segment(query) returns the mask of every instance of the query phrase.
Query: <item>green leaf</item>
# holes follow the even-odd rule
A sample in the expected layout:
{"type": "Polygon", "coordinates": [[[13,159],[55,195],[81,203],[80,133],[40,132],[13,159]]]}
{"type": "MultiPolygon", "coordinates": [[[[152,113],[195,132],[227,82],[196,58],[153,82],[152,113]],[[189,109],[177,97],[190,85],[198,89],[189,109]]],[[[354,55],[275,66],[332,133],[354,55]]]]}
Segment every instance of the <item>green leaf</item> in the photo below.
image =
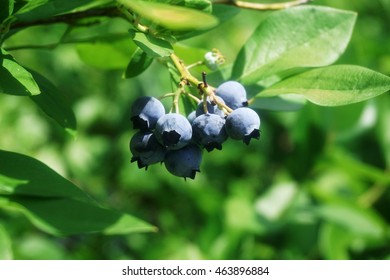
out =
{"type": "Polygon", "coordinates": [[[369,180],[378,184],[382,184],[386,186],[390,186],[390,176],[383,170],[379,168],[364,162],[353,156],[347,152],[341,149],[337,148],[332,148],[327,154],[327,158],[329,158],[331,165],[337,167],[337,169],[342,170],[343,172],[348,174],[352,177],[357,177],[363,180],[369,180]]]}
{"type": "MultiPolygon", "coordinates": [[[[4,21],[6,19],[12,14],[14,5],[14,0],[2,0],[0,3],[0,23],[4,21]]],[[[0,33],[2,32],[1,28],[1,24],[0,27],[0,33]]]]}
{"type": "Polygon", "coordinates": [[[109,69],[123,69],[127,66],[127,62],[130,57],[137,47],[130,38],[120,38],[118,39],[106,38],[87,43],[82,43],[75,45],[80,58],[88,65],[104,70],[109,69]]]}
{"type": "MultiPolygon", "coordinates": [[[[191,8],[200,11],[211,13],[213,8],[212,4],[210,0],[182,0],[178,2],[183,4],[182,5],[188,8],[191,8]]],[[[177,2],[178,1],[174,0],[173,2],[177,2]]]]}
{"type": "Polygon", "coordinates": [[[65,0],[67,1],[61,0],[36,0],[34,1],[30,1],[24,6],[15,14],[16,18],[20,21],[32,21],[40,19],[46,18],[63,13],[69,12],[76,8],[78,8],[82,6],[93,2],[95,0],[65,0]]]}
{"type": "Polygon", "coordinates": [[[329,204],[323,205],[318,208],[316,213],[321,217],[327,221],[335,224],[347,230],[356,236],[360,236],[368,239],[379,240],[383,239],[386,235],[386,223],[382,219],[377,213],[370,209],[364,209],[352,204],[344,203],[333,203],[329,204]]]}
{"type": "Polygon", "coordinates": [[[12,259],[13,255],[11,243],[11,240],[7,232],[4,227],[0,224],[0,260],[8,260],[12,259]]]}
{"type": "Polygon", "coordinates": [[[245,232],[258,232],[263,229],[259,224],[254,210],[253,205],[249,198],[242,195],[235,195],[226,199],[224,212],[225,222],[230,231],[245,232]]]}
{"type": "Polygon", "coordinates": [[[155,227],[139,219],[127,214],[104,208],[85,202],[67,198],[39,198],[29,197],[13,196],[8,198],[9,206],[22,212],[38,228],[48,233],[55,235],[65,235],[100,232],[104,234],[126,234],[136,232],[147,232],[156,231],[155,227]]]}
{"type": "Polygon", "coordinates": [[[26,69],[16,62],[14,58],[4,50],[0,48],[0,93],[8,94],[13,95],[22,95],[31,96],[40,94],[41,92],[36,82],[30,73],[26,69]]]}
{"type": "Polygon", "coordinates": [[[63,95],[59,91],[50,81],[38,73],[30,70],[34,78],[38,84],[42,92],[38,95],[33,96],[29,97],[41,108],[43,112],[57,122],[61,126],[69,133],[75,137],[76,131],[76,118],[70,106],[63,95]]]}
{"type": "Polygon", "coordinates": [[[390,90],[390,78],[384,75],[369,69],[363,67],[351,65],[335,65],[316,69],[310,70],[288,78],[262,91],[259,96],[265,97],[276,96],[282,94],[300,94],[313,103],[324,106],[337,106],[355,103],[369,99],[384,93],[390,90]]]}
{"type": "Polygon", "coordinates": [[[250,104],[250,107],[254,109],[261,109],[279,111],[296,111],[301,109],[306,103],[306,99],[300,95],[289,94],[287,95],[283,95],[271,97],[255,98],[253,103],[250,104]]]}
{"type": "Polygon", "coordinates": [[[240,12],[240,8],[238,8],[233,6],[221,4],[213,4],[213,9],[212,14],[218,18],[220,22],[224,22],[230,20],[240,12]]]}
{"type": "Polygon", "coordinates": [[[271,221],[276,221],[280,219],[284,216],[291,206],[296,199],[298,192],[298,188],[294,182],[285,182],[281,183],[278,183],[274,185],[263,195],[256,201],[256,212],[264,219],[271,221]]]}
{"type": "Polygon", "coordinates": [[[172,5],[180,6],[210,13],[212,12],[212,3],[208,0],[144,0],[142,1],[148,2],[152,2],[157,3],[155,2],[162,3],[172,5]]]}
{"type": "MultiPolygon", "coordinates": [[[[229,5],[217,4],[213,3],[212,8],[212,15],[218,19],[219,23],[217,26],[226,21],[230,20],[236,15],[240,12],[240,9],[229,5]]],[[[208,31],[213,28],[207,28],[209,29],[194,30],[189,32],[187,31],[178,31],[172,32],[172,34],[178,41],[186,39],[197,36],[204,33],[208,31]]],[[[209,12],[209,10],[202,10],[205,11],[209,12]]]]}
{"type": "Polygon", "coordinates": [[[145,52],[141,49],[137,48],[133,54],[124,74],[124,78],[131,78],[137,76],[143,72],[150,66],[153,61],[153,58],[151,57],[145,52]]]}
{"type": "Polygon", "coordinates": [[[62,242],[58,242],[57,238],[48,237],[46,234],[43,234],[34,230],[32,231],[25,230],[23,234],[19,238],[18,236],[17,242],[14,243],[15,259],[20,260],[61,260],[66,259],[67,253],[64,249],[62,242]]]}
{"type": "Polygon", "coordinates": [[[118,0],[119,3],[130,9],[142,17],[162,26],[172,30],[188,30],[207,29],[215,26],[218,24],[218,20],[213,16],[209,14],[188,8],[160,3],[134,0],[118,0]]]}
{"type": "Polygon", "coordinates": [[[356,18],[356,13],[352,12],[317,6],[300,6],[272,13],[259,25],[240,51],[235,62],[233,73],[233,79],[239,79],[246,84],[253,84],[266,77],[297,67],[315,67],[328,65],[336,61],[344,51],[350,39],[356,18]]]}
{"type": "Polygon", "coordinates": [[[96,202],[92,199],[80,189],[69,181],[64,178],[41,162],[33,158],[17,153],[0,150],[0,195],[12,195],[37,197],[60,198],[71,198],[89,202],[90,203],[94,203],[96,202]]]}
{"type": "Polygon", "coordinates": [[[136,32],[130,31],[130,33],[132,36],[133,40],[137,46],[141,48],[146,54],[152,57],[164,57],[168,56],[173,53],[173,49],[171,44],[167,41],[163,39],[157,38],[140,32],[136,32]]]}
{"type": "Polygon", "coordinates": [[[107,209],[100,207],[96,202],[80,189],[42,163],[34,159],[24,155],[0,150],[0,207],[10,209],[15,209],[23,212],[31,221],[35,225],[42,230],[55,235],[101,232],[108,234],[124,234],[132,232],[149,231],[155,231],[156,228],[130,215],[107,209]]]}
{"type": "Polygon", "coordinates": [[[386,96],[382,96],[376,99],[376,106],[378,109],[378,121],[376,124],[376,135],[384,153],[384,157],[386,161],[386,166],[390,166],[390,131],[389,127],[390,113],[390,96],[388,95],[386,96]]]}
{"type": "Polygon", "coordinates": [[[349,246],[351,242],[351,234],[345,231],[345,229],[339,226],[332,223],[325,223],[320,227],[319,238],[319,248],[322,255],[324,259],[333,260],[345,260],[349,259],[349,246]]]}

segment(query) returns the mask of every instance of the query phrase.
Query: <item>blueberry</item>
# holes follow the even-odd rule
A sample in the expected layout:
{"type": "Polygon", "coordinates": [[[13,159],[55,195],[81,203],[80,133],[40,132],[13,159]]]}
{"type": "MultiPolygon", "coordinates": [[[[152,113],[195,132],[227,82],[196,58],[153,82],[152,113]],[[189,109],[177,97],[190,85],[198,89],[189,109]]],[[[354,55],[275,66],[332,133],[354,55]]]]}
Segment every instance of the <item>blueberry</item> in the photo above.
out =
{"type": "Polygon", "coordinates": [[[132,157],[131,162],[137,162],[137,164],[140,169],[144,167],[147,169],[148,165],[154,164],[163,161],[165,156],[166,150],[158,142],[156,138],[153,133],[154,132],[148,131],[139,131],[131,138],[130,145],[130,150],[133,156],[132,157]]]}
{"type": "Polygon", "coordinates": [[[138,98],[133,104],[131,108],[131,120],[133,123],[133,129],[139,129],[143,131],[147,130],[152,129],[156,126],[157,120],[165,114],[165,109],[162,103],[158,99],[151,97],[144,96],[138,98]]]}
{"type": "Polygon", "coordinates": [[[242,140],[248,145],[251,139],[254,138],[259,139],[260,137],[259,126],[260,128],[260,119],[257,113],[253,110],[247,107],[242,107],[244,108],[239,108],[230,113],[226,119],[226,123],[225,125],[227,134],[233,139],[238,140],[242,140]]]}
{"type": "Polygon", "coordinates": [[[187,118],[190,123],[191,125],[196,117],[196,111],[192,111],[187,117],[187,118]]]}
{"type": "Polygon", "coordinates": [[[225,130],[225,119],[217,115],[213,114],[204,114],[197,117],[194,121],[192,125],[193,131],[193,140],[197,143],[203,146],[209,152],[213,150],[214,148],[219,150],[223,149],[221,144],[228,138],[227,134],[225,130]]]}
{"type": "Polygon", "coordinates": [[[200,148],[194,144],[190,144],[178,150],[172,150],[167,152],[164,162],[167,170],[173,175],[186,178],[187,177],[194,179],[197,171],[198,173],[200,170],[200,165],[202,158],[202,153],[200,148]]]}
{"type": "Polygon", "coordinates": [[[222,98],[227,106],[234,110],[235,109],[243,107],[248,106],[248,104],[246,92],[245,88],[239,83],[235,81],[229,81],[222,83],[216,90],[216,95],[222,98]]]}
{"type": "Polygon", "coordinates": [[[192,135],[192,127],[187,118],[179,114],[175,113],[170,113],[165,115],[158,119],[156,126],[155,134],[158,140],[162,145],[168,149],[179,149],[183,147],[191,141],[192,135]]]}
{"type": "MultiPolygon", "coordinates": [[[[206,104],[208,113],[213,114],[219,115],[221,117],[225,117],[225,115],[223,111],[219,108],[218,107],[215,103],[208,100],[207,100],[206,104]]],[[[203,99],[198,105],[196,111],[196,117],[197,117],[205,113],[203,105],[203,99]]],[[[226,104],[222,98],[218,97],[216,97],[220,103],[226,104]]]]}

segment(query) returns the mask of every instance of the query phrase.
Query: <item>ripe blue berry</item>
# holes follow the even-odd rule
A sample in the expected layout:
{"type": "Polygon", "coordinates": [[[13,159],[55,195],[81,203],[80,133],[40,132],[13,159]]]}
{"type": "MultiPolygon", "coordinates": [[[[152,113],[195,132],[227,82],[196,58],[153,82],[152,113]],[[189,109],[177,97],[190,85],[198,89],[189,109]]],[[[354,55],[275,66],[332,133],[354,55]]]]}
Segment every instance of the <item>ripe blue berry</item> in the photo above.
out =
{"type": "Polygon", "coordinates": [[[133,156],[130,162],[137,162],[137,164],[140,169],[144,167],[147,169],[148,165],[154,164],[163,161],[165,156],[166,150],[158,142],[156,138],[151,131],[138,131],[131,139],[129,147],[131,152],[133,156]]]}
{"type": "MultiPolygon", "coordinates": [[[[215,103],[208,100],[207,100],[206,104],[208,113],[213,114],[219,115],[220,117],[224,117],[225,115],[223,111],[219,108],[218,107],[215,103]]],[[[196,117],[201,116],[199,115],[205,114],[203,103],[203,99],[198,105],[196,111],[196,117]]],[[[216,97],[220,103],[226,104],[222,98],[218,97],[216,97]]]]}
{"type": "Polygon", "coordinates": [[[191,125],[196,117],[196,111],[192,111],[187,117],[187,118],[190,123],[191,125]]]}
{"type": "Polygon", "coordinates": [[[238,140],[242,140],[248,145],[251,139],[254,138],[259,139],[260,137],[259,126],[260,128],[260,119],[257,113],[253,110],[244,106],[243,108],[239,108],[230,113],[226,119],[226,123],[225,125],[227,134],[233,139],[238,140]]]}
{"type": "Polygon", "coordinates": [[[167,152],[164,162],[167,170],[173,175],[186,178],[187,177],[194,179],[197,171],[198,173],[200,170],[200,165],[202,158],[202,153],[200,148],[194,144],[190,144],[178,150],[172,150],[167,152]]]}
{"type": "Polygon", "coordinates": [[[158,119],[165,114],[165,109],[162,103],[156,98],[152,97],[143,96],[138,98],[133,104],[131,108],[131,120],[133,123],[133,129],[139,129],[145,131],[150,129],[154,129],[158,119]]]}
{"type": "Polygon", "coordinates": [[[170,150],[180,149],[189,143],[192,137],[192,128],[189,122],[186,117],[176,113],[170,113],[161,117],[157,122],[155,132],[156,137],[159,142],[165,147],[170,150]]]}
{"type": "Polygon", "coordinates": [[[197,143],[203,146],[206,150],[210,152],[215,148],[221,151],[222,147],[222,143],[226,140],[228,136],[225,130],[225,120],[219,116],[214,114],[204,114],[197,117],[194,121],[192,125],[193,131],[193,140],[197,143]]]}
{"type": "Polygon", "coordinates": [[[248,105],[247,97],[245,88],[239,83],[235,81],[229,81],[222,83],[216,90],[216,95],[222,98],[227,106],[234,110],[235,109],[243,107],[248,105]]]}

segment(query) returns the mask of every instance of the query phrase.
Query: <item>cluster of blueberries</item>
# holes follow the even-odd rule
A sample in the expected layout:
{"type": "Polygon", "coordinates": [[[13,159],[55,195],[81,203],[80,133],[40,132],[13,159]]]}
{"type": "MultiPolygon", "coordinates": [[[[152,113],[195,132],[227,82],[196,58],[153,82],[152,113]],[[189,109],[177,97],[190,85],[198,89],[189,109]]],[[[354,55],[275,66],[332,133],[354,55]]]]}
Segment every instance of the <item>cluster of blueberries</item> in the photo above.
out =
{"type": "Polygon", "coordinates": [[[229,137],[236,140],[241,140],[248,145],[252,138],[260,139],[260,119],[257,113],[248,107],[247,97],[245,89],[241,84],[235,81],[227,81],[219,86],[215,91],[215,98],[219,99],[217,103],[227,105],[222,107],[217,105],[212,99],[208,99],[205,107],[202,100],[196,109],[186,117],[177,113],[166,113],[163,105],[157,98],[144,96],[137,99],[131,107],[131,119],[134,128],[139,130],[132,138],[130,142],[130,150],[133,156],[130,162],[137,162],[139,169],[160,162],[164,162],[166,168],[171,174],[181,177],[194,179],[197,171],[199,173],[202,156],[202,147],[209,152],[215,149],[222,150],[222,145],[229,137]],[[226,110],[226,106],[231,109],[229,114],[226,110]]]}

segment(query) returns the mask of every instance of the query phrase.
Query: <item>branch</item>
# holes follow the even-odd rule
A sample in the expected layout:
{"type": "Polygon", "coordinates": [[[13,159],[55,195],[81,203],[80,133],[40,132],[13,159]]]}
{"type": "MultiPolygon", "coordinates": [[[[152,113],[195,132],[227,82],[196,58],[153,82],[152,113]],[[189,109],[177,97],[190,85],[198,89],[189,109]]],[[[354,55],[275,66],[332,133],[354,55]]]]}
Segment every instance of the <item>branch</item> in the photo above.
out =
{"type": "Polygon", "coordinates": [[[22,28],[39,25],[47,25],[59,23],[73,23],[79,20],[87,18],[103,16],[110,17],[120,17],[122,16],[119,10],[115,7],[108,7],[104,8],[99,8],[78,12],[60,15],[49,18],[32,21],[24,22],[16,22],[11,25],[11,29],[17,29],[22,28]]]}
{"type": "MultiPolygon", "coordinates": [[[[184,81],[185,84],[190,85],[190,84],[197,87],[203,96],[203,97],[205,101],[208,96],[212,102],[216,103],[219,108],[221,108],[225,109],[227,113],[231,113],[233,110],[225,104],[219,101],[220,100],[215,97],[215,94],[213,88],[205,83],[205,81],[201,82],[190,73],[188,69],[184,64],[183,62],[176,54],[172,53],[170,57],[179,73],[180,73],[182,82],[184,81]]],[[[207,111],[207,107],[205,107],[205,112],[207,111]]],[[[205,106],[207,106],[206,102],[204,102],[205,106]]]]}
{"type": "Polygon", "coordinates": [[[279,3],[257,3],[241,1],[229,0],[219,0],[212,2],[215,4],[223,4],[237,6],[235,7],[241,8],[257,10],[263,11],[276,10],[286,9],[287,8],[307,3],[313,1],[311,0],[296,0],[287,2],[279,3]]]}

